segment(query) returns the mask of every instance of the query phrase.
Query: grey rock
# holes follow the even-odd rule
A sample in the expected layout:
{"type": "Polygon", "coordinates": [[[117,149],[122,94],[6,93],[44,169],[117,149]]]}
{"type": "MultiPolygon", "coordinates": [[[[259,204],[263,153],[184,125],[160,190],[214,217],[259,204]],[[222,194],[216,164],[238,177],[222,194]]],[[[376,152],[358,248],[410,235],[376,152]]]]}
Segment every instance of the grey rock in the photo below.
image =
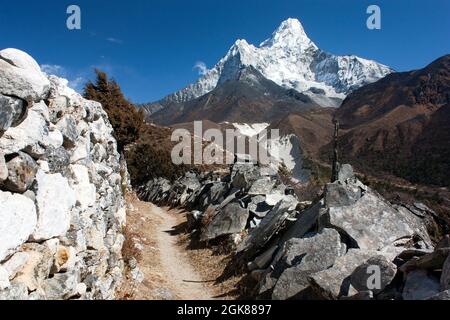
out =
{"type": "Polygon", "coordinates": [[[283,300],[292,298],[301,295],[301,293],[310,287],[308,277],[313,274],[331,267],[339,256],[343,254],[343,246],[338,232],[333,229],[325,229],[320,233],[308,238],[298,239],[292,239],[286,242],[282,251],[282,256],[274,270],[287,266],[278,280],[273,291],[272,298],[278,300],[283,300]]]}
{"type": "Polygon", "coordinates": [[[50,171],[50,173],[63,173],[64,176],[66,176],[68,172],[70,163],[70,155],[64,147],[57,148],[49,147],[46,151],[44,158],[48,163],[50,171]]]}
{"type": "Polygon", "coordinates": [[[211,240],[223,235],[228,235],[242,232],[245,228],[248,220],[249,214],[248,210],[241,207],[239,203],[233,202],[221,209],[219,211],[213,219],[208,225],[202,234],[202,240],[211,240]]]}
{"type": "Polygon", "coordinates": [[[0,132],[5,131],[12,126],[16,126],[23,120],[26,115],[27,111],[27,105],[23,100],[6,96],[0,95],[0,132]]]}
{"type": "Polygon", "coordinates": [[[443,291],[448,290],[450,289],[450,255],[449,255],[443,265],[442,269],[442,273],[440,282],[441,284],[441,288],[443,291]]]}
{"type": "Polygon", "coordinates": [[[275,185],[275,181],[274,181],[269,177],[262,177],[254,182],[251,187],[248,193],[250,195],[264,195],[270,193],[275,185]]]}
{"type": "Polygon", "coordinates": [[[450,235],[445,235],[443,239],[441,239],[441,241],[436,245],[436,249],[446,248],[450,248],[450,235]]]}
{"type": "Polygon", "coordinates": [[[4,301],[7,300],[13,300],[17,301],[28,300],[28,291],[26,286],[22,284],[18,283],[12,283],[10,287],[5,290],[0,290],[0,300],[4,301]]]}
{"type": "Polygon", "coordinates": [[[66,300],[78,295],[78,290],[79,277],[76,272],[68,272],[66,273],[59,273],[54,275],[53,278],[48,279],[43,282],[42,287],[45,293],[45,296],[50,300],[66,300]]]}
{"type": "Polygon", "coordinates": [[[234,165],[232,171],[231,175],[232,187],[235,188],[249,190],[251,187],[261,176],[260,168],[259,168],[251,163],[245,163],[239,164],[239,163],[234,165]]]}
{"type": "Polygon", "coordinates": [[[395,276],[397,271],[396,265],[391,262],[385,256],[379,255],[371,258],[363,264],[356,268],[352,274],[350,280],[351,285],[360,292],[371,291],[375,294],[377,294],[382,291],[391,283],[395,276]],[[371,278],[373,278],[373,270],[370,269],[376,266],[380,272],[379,283],[374,286],[380,284],[378,288],[371,286],[375,283],[372,283],[371,278]]]}
{"type": "Polygon", "coordinates": [[[411,272],[407,275],[402,295],[404,300],[422,300],[427,299],[441,293],[439,279],[436,277],[430,274],[425,270],[416,270],[411,272]]]}
{"type": "Polygon", "coordinates": [[[11,156],[13,157],[7,162],[8,174],[8,178],[4,183],[4,187],[8,190],[13,192],[22,193],[26,191],[30,187],[34,180],[38,169],[36,162],[27,153],[19,152],[11,156]]]}
{"type": "Polygon", "coordinates": [[[305,236],[317,223],[323,209],[323,205],[320,201],[313,206],[305,211],[301,213],[297,216],[297,220],[295,224],[290,228],[286,232],[282,239],[282,243],[292,238],[301,238],[305,236]]]}
{"type": "Polygon", "coordinates": [[[378,195],[369,190],[353,205],[342,207],[330,207],[327,213],[325,225],[338,228],[346,233],[355,241],[359,248],[367,250],[379,250],[402,238],[411,238],[419,232],[417,226],[421,224],[414,215],[398,211],[392,207],[378,195]]]}
{"type": "Polygon", "coordinates": [[[434,270],[441,269],[450,253],[450,248],[444,248],[442,249],[438,249],[431,253],[422,256],[417,258],[414,258],[408,261],[400,267],[400,271],[407,273],[419,269],[434,270]]]}
{"type": "Polygon", "coordinates": [[[237,251],[239,254],[243,254],[248,258],[252,258],[257,254],[259,250],[263,248],[282,227],[287,218],[293,214],[298,201],[293,196],[285,196],[270,212],[270,213],[266,215],[257,228],[253,229],[245,240],[238,246],[237,251]]]}
{"type": "Polygon", "coordinates": [[[446,300],[444,301],[450,300],[450,290],[446,290],[446,291],[441,292],[431,297],[426,299],[427,300],[446,300]]]}
{"type": "Polygon", "coordinates": [[[354,172],[352,166],[348,164],[343,164],[340,168],[338,175],[338,181],[342,183],[346,183],[349,179],[353,179],[355,176],[354,177],[354,172]]]}
{"type": "Polygon", "coordinates": [[[347,296],[351,295],[351,291],[349,278],[356,268],[362,264],[363,264],[372,257],[376,255],[376,252],[367,251],[355,249],[350,249],[344,256],[337,258],[332,268],[313,274],[310,278],[310,283],[316,293],[325,299],[337,299],[342,296],[347,296]]]}
{"type": "Polygon", "coordinates": [[[274,245],[257,257],[256,257],[254,261],[253,261],[248,264],[248,268],[251,272],[252,271],[256,269],[263,269],[267,268],[273,259],[275,253],[278,249],[278,245],[274,245]]]}
{"type": "Polygon", "coordinates": [[[65,115],[61,120],[60,119],[56,125],[56,126],[63,135],[64,141],[64,146],[69,149],[75,147],[76,142],[78,137],[77,125],[76,121],[73,117],[69,115],[65,115]]]}
{"type": "Polygon", "coordinates": [[[361,190],[359,189],[353,190],[345,186],[338,183],[333,183],[326,186],[325,197],[325,204],[329,207],[335,207],[350,206],[356,203],[361,197],[361,190]]]}

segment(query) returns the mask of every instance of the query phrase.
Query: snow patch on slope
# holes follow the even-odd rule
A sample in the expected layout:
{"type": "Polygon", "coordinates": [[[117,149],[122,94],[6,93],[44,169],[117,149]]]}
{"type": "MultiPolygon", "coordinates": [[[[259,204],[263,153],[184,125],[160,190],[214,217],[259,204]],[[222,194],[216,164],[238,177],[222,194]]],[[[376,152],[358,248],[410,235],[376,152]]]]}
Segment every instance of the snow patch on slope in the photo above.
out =
{"type": "Polygon", "coordinates": [[[281,137],[278,139],[271,139],[269,143],[269,153],[274,159],[278,167],[284,164],[285,167],[291,172],[292,178],[295,182],[302,183],[307,182],[310,178],[311,172],[303,167],[304,161],[299,139],[296,135],[292,134],[281,137]]]}

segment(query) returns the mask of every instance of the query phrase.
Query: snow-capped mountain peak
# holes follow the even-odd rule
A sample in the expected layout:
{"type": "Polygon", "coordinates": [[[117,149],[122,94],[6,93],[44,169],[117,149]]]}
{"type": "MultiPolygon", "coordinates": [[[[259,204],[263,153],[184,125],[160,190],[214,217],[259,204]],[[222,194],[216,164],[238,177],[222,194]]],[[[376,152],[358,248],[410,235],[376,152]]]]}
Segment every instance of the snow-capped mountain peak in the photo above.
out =
{"type": "Polygon", "coordinates": [[[264,41],[260,44],[260,47],[284,47],[299,48],[300,50],[308,48],[312,46],[313,47],[317,48],[315,44],[310,40],[305,31],[302,25],[298,19],[289,18],[281,23],[281,24],[273,34],[270,38],[264,41]]]}
{"type": "Polygon", "coordinates": [[[352,55],[348,56],[338,56],[322,51],[307,35],[300,21],[296,19],[290,18],[281,23],[279,27],[273,32],[272,36],[257,47],[242,39],[236,41],[221,60],[195,83],[190,85],[184,89],[169,96],[158,103],[163,107],[167,102],[183,103],[207,94],[228,80],[236,79],[243,68],[251,66],[268,79],[283,87],[296,90],[309,96],[317,103],[325,107],[337,107],[350,92],[366,84],[376,81],[392,72],[390,68],[374,61],[363,59],[352,55]]]}

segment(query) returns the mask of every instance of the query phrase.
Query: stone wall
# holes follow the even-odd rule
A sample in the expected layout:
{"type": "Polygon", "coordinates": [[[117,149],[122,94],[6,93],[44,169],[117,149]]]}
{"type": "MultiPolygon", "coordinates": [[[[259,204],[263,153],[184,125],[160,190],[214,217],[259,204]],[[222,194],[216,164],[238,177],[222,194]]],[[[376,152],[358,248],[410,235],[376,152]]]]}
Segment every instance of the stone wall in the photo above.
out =
{"type": "Polygon", "coordinates": [[[126,216],[121,173],[120,159],[107,115],[99,103],[86,100],[68,86],[66,80],[44,74],[34,59],[24,52],[13,49],[0,50],[0,299],[113,299],[123,274],[122,246],[124,239],[122,232],[126,216]]]}

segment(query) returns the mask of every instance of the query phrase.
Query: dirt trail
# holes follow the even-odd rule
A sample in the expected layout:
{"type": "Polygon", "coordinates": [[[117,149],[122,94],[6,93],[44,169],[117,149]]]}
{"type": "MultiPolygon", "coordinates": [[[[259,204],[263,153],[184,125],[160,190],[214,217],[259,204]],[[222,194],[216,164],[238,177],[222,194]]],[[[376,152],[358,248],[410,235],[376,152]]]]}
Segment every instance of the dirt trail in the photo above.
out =
{"type": "Polygon", "coordinates": [[[212,300],[217,294],[212,286],[200,276],[191,263],[184,249],[179,245],[180,237],[176,229],[183,221],[183,216],[166,210],[149,203],[133,200],[132,204],[134,208],[128,214],[129,233],[142,252],[142,256],[138,264],[140,269],[144,276],[144,281],[136,287],[124,289],[128,299],[145,300],[212,300]]]}
{"type": "Polygon", "coordinates": [[[173,214],[153,205],[151,212],[161,218],[162,223],[157,226],[157,235],[160,253],[161,264],[168,280],[177,292],[181,299],[202,300],[212,299],[214,295],[199,275],[194,269],[190,263],[186,255],[177,244],[178,238],[174,233],[175,227],[181,223],[173,214]]]}

